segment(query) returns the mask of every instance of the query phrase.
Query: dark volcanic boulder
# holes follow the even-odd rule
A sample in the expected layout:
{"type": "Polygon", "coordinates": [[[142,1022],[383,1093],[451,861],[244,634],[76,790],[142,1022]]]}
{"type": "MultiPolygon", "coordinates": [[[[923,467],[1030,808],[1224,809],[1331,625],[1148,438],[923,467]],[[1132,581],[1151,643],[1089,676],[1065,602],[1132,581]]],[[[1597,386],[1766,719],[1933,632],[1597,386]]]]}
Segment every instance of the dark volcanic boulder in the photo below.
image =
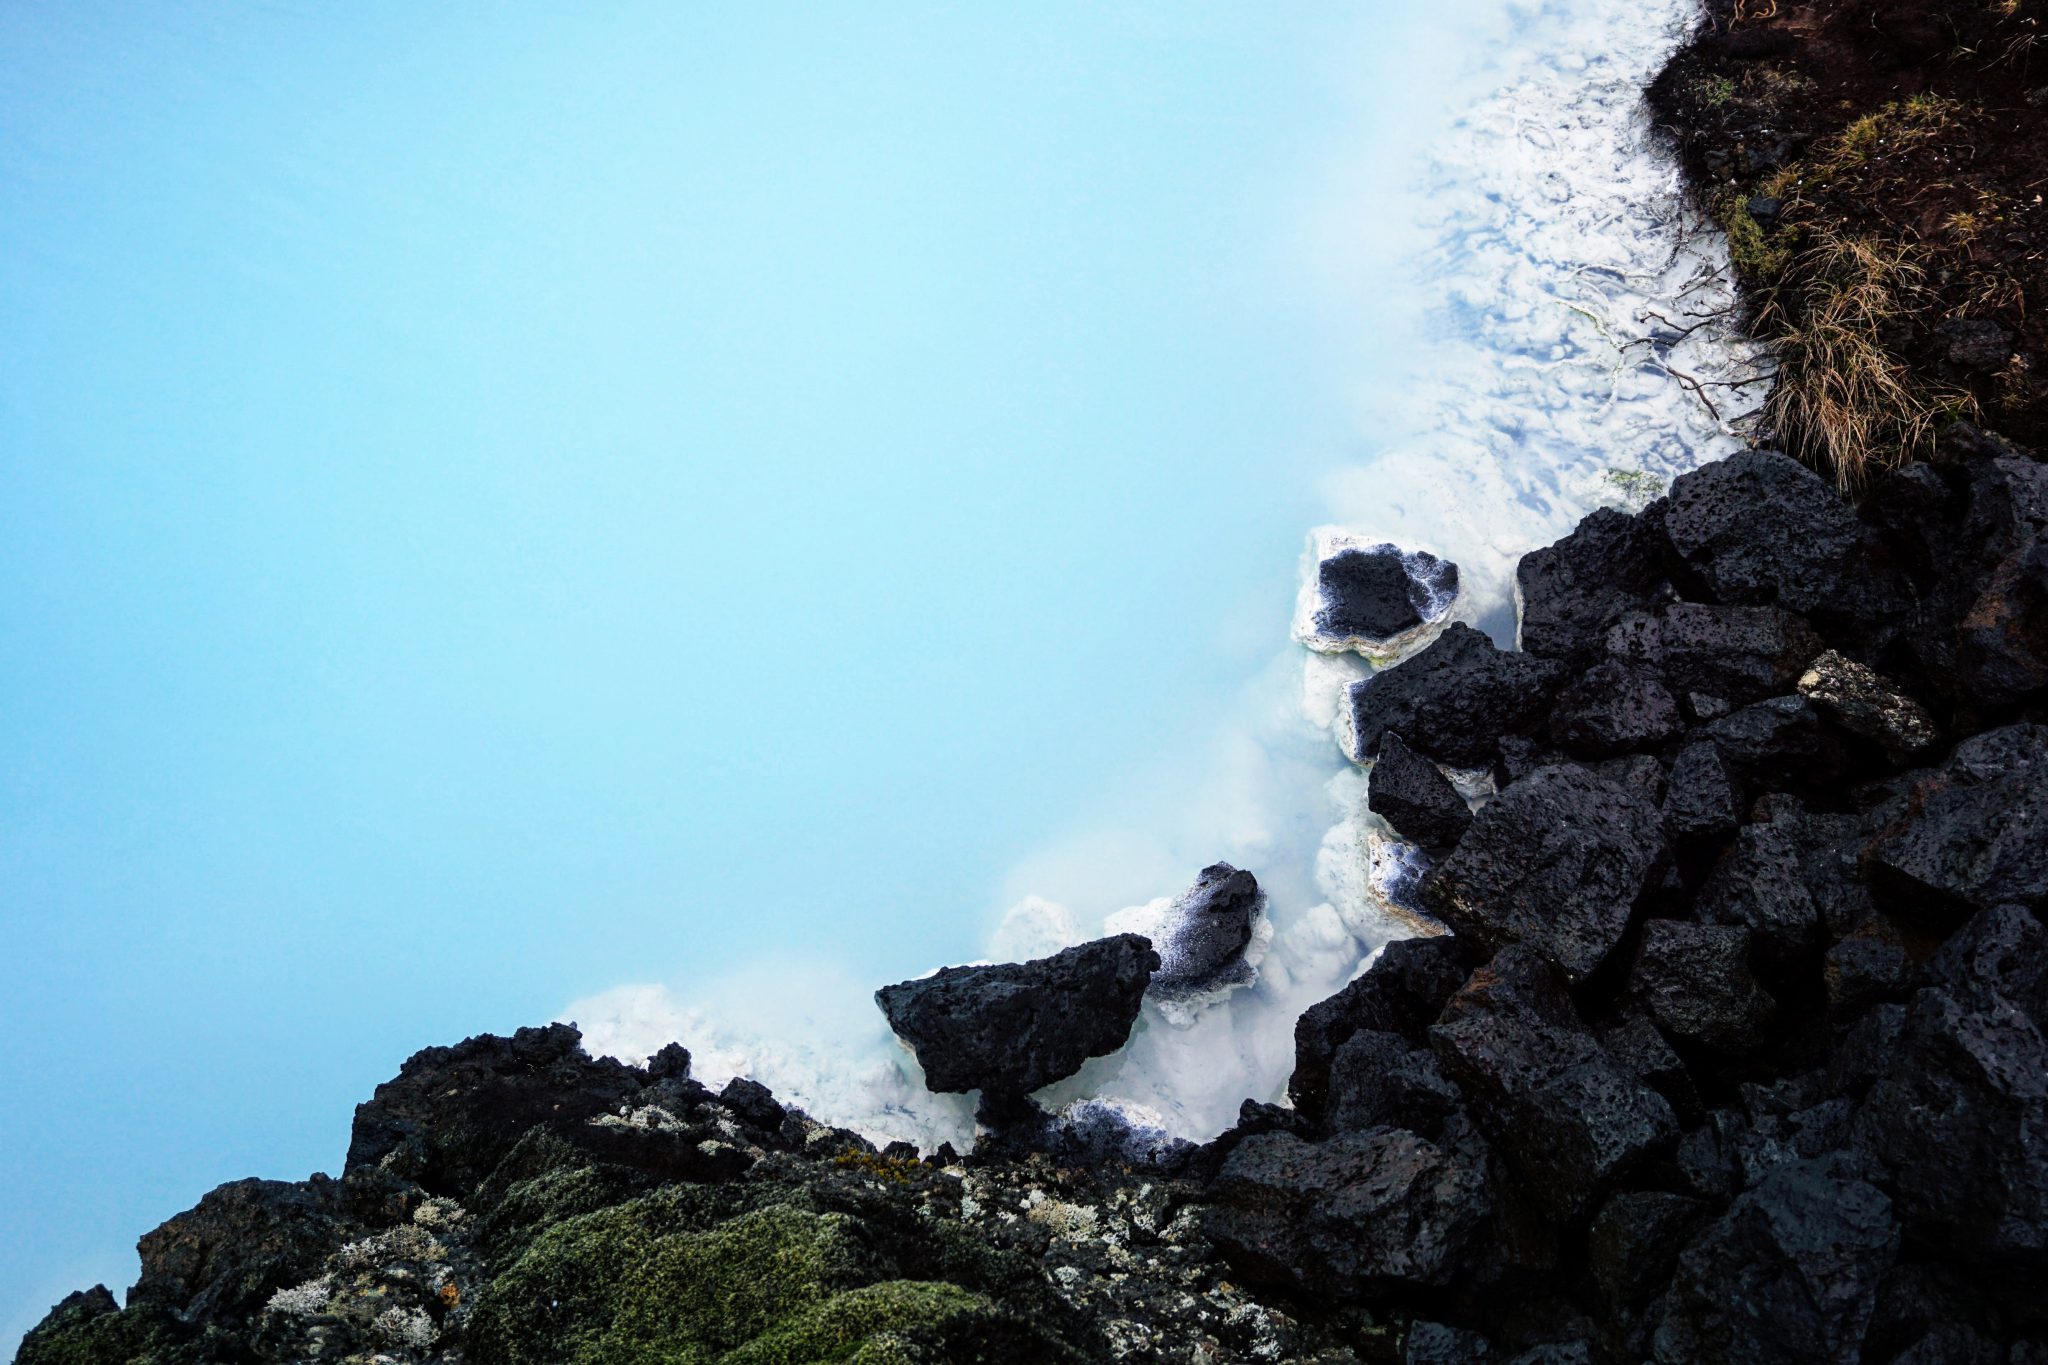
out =
{"type": "Polygon", "coordinates": [[[1661,578],[1661,555],[1654,529],[1641,519],[1607,507],[1590,513],[1567,538],[1524,555],[1517,568],[1520,648],[1533,655],[1571,662],[1588,663],[1600,655],[1606,629],[1626,612],[1647,607],[1661,578]]]}
{"type": "MultiPolygon", "coordinates": [[[[1981,319],[1950,318],[1937,324],[1934,330],[1935,340],[1944,359],[1955,365],[1987,374],[1995,373],[2007,363],[2013,349],[2011,334],[1995,322],[1981,319]]],[[[1932,50],[1939,51],[1942,42],[1937,28],[1932,50]]]]}
{"type": "Polygon", "coordinates": [[[1220,861],[1201,870],[1191,888],[1170,906],[1164,927],[1152,938],[1161,963],[1151,978],[1150,993],[1156,998],[1181,998],[1223,986],[1250,982],[1255,972],[1244,956],[1266,904],[1254,874],[1220,861]]]}
{"type": "Polygon", "coordinates": [[[1418,1321],[1410,1326],[1402,1342],[1400,1365],[1485,1365],[1496,1358],[1488,1341],[1483,1335],[1434,1322],[1418,1321]]]}
{"type": "Polygon", "coordinates": [[[1588,1233],[1589,1264],[1595,1278],[1612,1307],[1625,1308],[1639,1305],[1665,1286],[1682,1249],[1710,1211],[1703,1201],[1684,1195],[1660,1191],[1622,1191],[1608,1199],[1590,1225],[1588,1233]]]}
{"type": "Polygon", "coordinates": [[[1874,539],[1835,490],[1809,468],[1778,452],[1752,450],[1706,465],[1674,481],[1661,525],[1672,547],[1711,599],[1724,604],[1777,605],[1820,619],[1868,625],[1901,608],[1896,585],[1875,559],[1874,539]]]}
{"type": "Polygon", "coordinates": [[[1919,597],[1905,642],[1930,682],[1967,713],[2006,704],[2041,684],[2035,678],[2038,634],[2034,586],[2040,559],[2035,549],[2048,525],[2048,468],[1995,437],[1959,423],[1943,435],[1939,461],[1931,467],[1909,466],[1880,484],[1880,516],[1916,573],[1919,597]]]}
{"type": "Polygon", "coordinates": [[[1744,826],[1701,890],[1695,906],[1699,918],[1709,924],[1739,926],[1748,930],[1757,948],[1768,962],[1784,962],[1801,956],[1817,948],[1822,933],[1822,918],[1804,879],[1800,847],[1789,830],[1771,822],[1744,826]]]}
{"type": "Polygon", "coordinates": [[[749,1078],[734,1076],[719,1094],[719,1100],[742,1121],[755,1128],[769,1132],[778,1131],[786,1115],[785,1107],[775,1099],[769,1088],[749,1078]]]}
{"type": "Polygon", "coordinates": [[[1434,1143],[1401,1128],[1377,1128],[1310,1143],[1285,1132],[1250,1136],[1230,1154],[1210,1188],[1201,1228],[1247,1280],[1349,1298],[1376,1289],[1443,1285],[1464,1268],[1466,1256],[1491,1213],[1484,1149],[1468,1132],[1458,1141],[1434,1143]]]}
{"type": "Polygon", "coordinates": [[[1654,806],[1660,806],[1666,793],[1667,777],[1664,767],[1654,755],[1635,753],[1585,763],[1586,769],[1595,776],[1635,795],[1654,806]]]}
{"type": "Polygon", "coordinates": [[[378,1086],[371,1100],[357,1106],[345,1170],[350,1173],[387,1162],[431,1192],[462,1198],[491,1171],[522,1135],[535,1124],[577,1125],[599,1114],[613,1112],[640,1089],[644,1074],[613,1059],[592,1059],[581,1050],[579,1031],[569,1024],[520,1029],[510,1038],[481,1034],[455,1046],[424,1049],[406,1061],[397,1077],[378,1086]]]}
{"type": "Polygon", "coordinates": [[[1705,845],[1735,832],[1742,812],[1742,800],[1737,779],[1713,743],[1701,741],[1686,745],[1672,765],[1662,808],[1667,832],[1674,842],[1684,845],[1705,845]]]}
{"type": "Polygon", "coordinates": [[[1696,1123],[1703,1112],[1702,1102],[1690,1072],[1664,1035],[1648,1015],[1632,1007],[1596,1029],[1603,1048],[1618,1066],[1662,1095],[1683,1124],[1696,1123]]]}
{"type": "Polygon", "coordinates": [[[1947,940],[1927,965],[1927,977],[1960,1001],[1974,1007],[1988,1007],[2001,1000],[2018,1007],[2038,1027],[2048,1031],[2048,932],[2031,912],[2014,904],[1981,912],[1947,940]]]}
{"type": "Polygon", "coordinates": [[[51,1310],[24,1338],[14,1359],[16,1365],[213,1365],[222,1359],[237,1359],[244,1353],[240,1343],[219,1333],[197,1333],[168,1310],[145,1303],[123,1312],[103,1285],[69,1295],[51,1310]]]}
{"type": "Polygon", "coordinates": [[[1798,695],[1758,701],[1711,722],[1704,732],[1730,764],[1753,788],[1778,791],[1803,790],[1824,784],[1840,774],[1844,760],[1838,737],[1828,732],[1811,702],[1798,695]]]}
{"type": "Polygon", "coordinates": [[[1731,707],[1789,691],[1824,646],[1818,634],[1801,618],[1778,607],[1721,605],[1675,602],[1654,611],[1628,612],[1607,633],[1606,648],[1612,656],[1654,668],[1672,691],[1688,702],[1696,719],[1711,719],[1702,703],[1715,700],[1731,707]]]}
{"type": "Polygon", "coordinates": [[[1903,999],[1914,984],[1914,970],[1909,950],[1896,934],[1888,932],[1889,921],[1875,920],[1867,930],[1832,944],[1823,957],[1823,978],[1831,1014],[1838,1020],[1853,1019],[1879,1003],[1903,999]]]}
{"type": "Polygon", "coordinates": [[[944,968],[933,975],[881,988],[875,998],[894,1031],[916,1052],[930,1090],[941,1092],[983,1091],[1016,1098],[1070,1075],[1089,1058],[1114,1051],[1125,1043],[1159,959],[1146,938],[1125,934],[1080,945],[1046,958],[1018,964],[944,968]]]}
{"type": "Polygon", "coordinates": [[[1367,647],[1384,644],[1443,616],[1458,593],[1458,566],[1422,551],[1404,551],[1390,543],[1366,547],[1346,547],[1322,559],[1318,567],[1319,608],[1313,621],[1317,634],[1330,642],[1355,641],[1367,647]]]}
{"type": "Polygon", "coordinates": [[[1981,985],[1967,1002],[1938,987],[1921,991],[1913,1000],[1887,1072],[1872,1088],[1858,1120],[1858,1140],[1890,1170],[1901,1218],[1918,1237],[1957,1257],[2001,1274],[2037,1277],[2048,1270],[2048,1049],[2041,1030],[2020,1006],[1981,985]]]}
{"type": "Polygon", "coordinates": [[[1721,717],[1706,726],[1706,735],[1744,777],[1769,790],[1785,790],[1791,786],[1809,786],[1833,776],[1839,767],[1839,750],[1821,722],[1821,713],[1803,696],[1772,696],[1721,717]]]}
{"type": "Polygon", "coordinates": [[[1376,758],[1384,733],[1397,731],[1411,747],[1439,761],[1468,768],[1490,763],[1502,735],[1532,730],[1546,713],[1564,670],[1557,662],[1497,649],[1485,634],[1456,621],[1430,646],[1403,662],[1352,685],[1349,696],[1355,760],[1376,758]]]}
{"type": "Polygon", "coordinates": [[[1758,1365],[1852,1364],[1861,1359],[1861,1345],[1877,1303],[1881,1280],[1896,1253],[1900,1237],[1886,1196],[1834,1157],[1780,1165],[1742,1197],[1682,1254],[1667,1313],[1655,1337],[1655,1358],[1662,1365],[1684,1365],[1704,1361],[1753,1362],[1758,1365]]]}
{"type": "Polygon", "coordinates": [[[1865,854],[1864,867],[1872,892],[1903,913],[1931,913],[1951,919],[2008,902],[2038,910],[2048,903],[2048,728],[2024,723],[1981,734],[1959,744],[1943,767],[1914,786],[1910,810],[1876,839],[1865,854]]]}
{"type": "Polygon", "coordinates": [[[1448,935],[1391,941],[1383,948],[1370,968],[1340,991],[1302,1012],[1295,1024],[1296,1065],[1288,1086],[1294,1108],[1311,1117],[1321,1114],[1335,1054],[1345,1041],[1361,1030],[1391,1033],[1417,1046],[1426,1043],[1428,1027],[1436,1020],[1443,1006],[1467,979],[1474,961],[1470,944],[1448,935]]]}
{"type": "Polygon", "coordinates": [[[1971,701],[1982,707],[2004,706],[2023,699],[2048,686],[2048,538],[2001,562],[1958,626],[1959,661],[1971,701]]]}
{"type": "Polygon", "coordinates": [[[1358,1130],[1385,1126],[1405,1128],[1428,1137],[1436,1137],[1444,1120],[1457,1110],[1460,1097],[1455,1087],[1444,1077],[1432,1052],[1392,1033],[1361,1029],[1337,1050],[1331,1069],[1325,1124],[1331,1131],[1358,1130]]]}
{"type": "Polygon", "coordinates": [[[1640,798],[1571,764],[1541,769],[1504,790],[1481,807],[1465,837],[1424,883],[1424,902],[1458,933],[1491,948],[1515,942],[1530,945],[1576,980],[1592,972],[1620,940],[1636,904],[1664,860],[1666,848],[1659,811],[1640,798]]]}
{"type": "Polygon", "coordinates": [[[1669,1105],[1660,1095],[1614,1062],[1578,1016],[1562,984],[1542,959],[1527,948],[1508,948],[1473,975],[1430,1030],[1432,1044],[1447,1076],[1461,1089],[1480,1128],[1542,1206],[1559,1219],[1573,1219],[1655,1151],[1676,1142],[1679,1130],[1669,1105]]]}
{"type": "Polygon", "coordinates": [[[252,1317],[275,1291],[310,1278],[352,1225],[342,1211],[339,1183],[320,1175],[309,1181],[293,1183],[251,1178],[223,1185],[204,1196],[196,1207],[169,1220],[140,1239],[141,1276],[130,1295],[130,1303],[162,1307],[193,1324],[218,1318],[233,1321],[252,1317]]]}
{"type": "Polygon", "coordinates": [[[1746,1052],[1756,1045],[1775,1004],[1756,981],[1747,961],[1749,934],[1746,928],[1654,919],[1647,922],[1628,981],[1629,992],[1671,1037],[1726,1053],[1746,1052]]]}
{"type": "Polygon", "coordinates": [[[1470,806],[1436,765],[1412,750],[1392,730],[1384,733],[1368,781],[1368,807],[1403,836],[1427,847],[1445,847],[1455,843],[1472,821],[1470,806]]]}
{"type": "Polygon", "coordinates": [[[1595,665],[1560,692],[1549,720],[1550,739],[1562,749],[1575,755],[1598,758],[1651,747],[1683,730],[1685,723],[1676,700],[1657,675],[1642,666],[1611,658],[1595,665]]]}

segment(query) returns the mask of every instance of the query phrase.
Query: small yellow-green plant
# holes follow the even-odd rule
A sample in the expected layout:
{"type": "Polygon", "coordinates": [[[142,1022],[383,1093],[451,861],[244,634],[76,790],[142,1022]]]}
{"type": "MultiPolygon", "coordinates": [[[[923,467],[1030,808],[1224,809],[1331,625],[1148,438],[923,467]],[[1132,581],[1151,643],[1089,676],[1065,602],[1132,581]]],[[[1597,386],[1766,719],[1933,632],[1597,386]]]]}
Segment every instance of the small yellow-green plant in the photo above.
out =
{"type": "Polygon", "coordinates": [[[892,1184],[907,1184],[913,1174],[922,1164],[913,1159],[887,1157],[868,1152],[850,1151],[833,1158],[833,1165],[842,1170],[851,1170],[892,1184]]]}

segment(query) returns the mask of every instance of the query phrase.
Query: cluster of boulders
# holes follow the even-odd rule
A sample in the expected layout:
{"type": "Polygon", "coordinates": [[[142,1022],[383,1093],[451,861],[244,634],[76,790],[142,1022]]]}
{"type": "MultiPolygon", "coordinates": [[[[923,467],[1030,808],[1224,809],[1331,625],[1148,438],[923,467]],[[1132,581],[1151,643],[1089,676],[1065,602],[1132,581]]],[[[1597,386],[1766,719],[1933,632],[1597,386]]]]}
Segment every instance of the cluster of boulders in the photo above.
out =
{"type": "Polygon", "coordinates": [[[558,1024],[421,1052],[358,1109],[344,1175],[301,1182],[244,1181],[222,1187],[141,1240],[142,1274],[122,1308],[103,1287],[68,1297],[22,1344],[20,1365],[215,1365],[247,1361],[470,1365],[653,1360],[1081,1361],[1098,1358],[1096,1325],[1061,1297],[1037,1260],[960,1223],[960,1168],[922,1162],[906,1144],[879,1151],[855,1134],[817,1124],[744,1078],[715,1093],[690,1078],[688,1052],[672,1044],[640,1067],[588,1057],[573,1026],[558,1024]],[[950,1191],[954,1234],[934,1233],[930,1222],[950,1191]]]}
{"type": "Polygon", "coordinates": [[[886,1147],[816,1123],[748,1079],[708,1091],[673,1044],[638,1067],[587,1056],[564,1024],[422,1052],[360,1108],[342,1177],[226,1185],[142,1240],[143,1274],[123,1307],[102,1287],[67,1298],[22,1345],[21,1365],[270,1361],[581,1362],[624,1360],[1544,1362],[2048,1363],[2048,722],[2048,465],[1962,427],[1934,460],[1888,477],[1857,509],[1785,456],[1755,450],[1688,475],[1637,516],[1604,510],[1520,565],[1520,650],[1460,626],[1354,689],[1349,713],[1372,807],[1427,860],[1418,902],[1447,932],[1389,943],[1370,970],[1299,1017],[1286,1104],[1246,1101],[1238,1124],[1205,1146],[1141,1144],[1108,1108],[1044,1115],[1030,1094],[1124,1044],[1146,998],[1242,980],[1264,903],[1252,874],[1218,863],[1172,904],[1159,939],[1119,934],[1029,963],[952,968],[877,993],[935,1090],[980,1090],[985,1134],[973,1156],[886,1147]]]}
{"type": "Polygon", "coordinates": [[[1520,564],[1521,651],[1456,626],[1416,657],[1355,686],[1350,711],[1374,811],[1436,855],[1421,900],[1453,933],[1392,943],[1372,970],[1300,1018],[1290,1107],[1254,1106],[1220,1142],[1204,1228],[1248,1279],[1412,1318],[1403,1360],[2048,1361],[2048,863],[2048,732],[2036,710],[2048,677],[2048,467],[1986,435],[1959,427],[1936,459],[1890,476],[1857,510],[1796,461],[1755,450],[1689,474],[1639,516],[1604,510],[1520,564]],[[1472,813],[1442,769],[1488,769],[1498,790],[1472,813]]]}
{"type": "Polygon", "coordinates": [[[422,1051],[359,1109],[343,1176],[227,1184],[141,1240],[142,1274],[123,1307],[104,1286],[70,1295],[22,1343],[19,1365],[229,1365],[233,1362],[332,1362],[336,1365],[602,1365],[624,1360],[681,1360],[763,1365],[846,1360],[888,1365],[1119,1361],[1206,1365],[1237,1359],[1355,1365],[1359,1357],[1339,1336],[1391,1338],[1369,1319],[1336,1327],[1319,1308],[1276,1305],[1240,1278],[1202,1232],[1203,1186],[1180,1171],[1134,1172],[1106,1145],[1093,1161],[882,1147],[813,1121],[751,1080],[734,1079],[715,1093],[691,1078],[688,1051],[672,1044],[638,1067],[586,1055],[575,1027],[559,1024],[422,1051]]]}

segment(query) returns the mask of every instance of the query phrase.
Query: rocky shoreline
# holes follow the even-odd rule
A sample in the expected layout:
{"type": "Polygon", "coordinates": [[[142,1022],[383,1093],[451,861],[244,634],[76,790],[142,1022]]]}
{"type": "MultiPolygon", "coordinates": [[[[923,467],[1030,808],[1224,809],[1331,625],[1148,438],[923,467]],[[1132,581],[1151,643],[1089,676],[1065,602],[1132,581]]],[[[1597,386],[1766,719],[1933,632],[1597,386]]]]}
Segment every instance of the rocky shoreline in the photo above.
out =
{"type": "MultiPolygon", "coordinates": [[[[1350,693],[1349,729],[1375,812],[1430,857],[1416,907],[1451,932],[1390,943],[1367,972],[1300,1016],[1287,1104],[1246,1103],[1236,1127],[1200,1147],[1134,1132],[1111,1110],[1038,1111],[1029,1093],[1123,1043],[1141,1002],[1238,982],[1263,906],[1251,873],[1207,868],[1156,940],[1122,934],[1031,963],[956,969],[882,989],[878,1001],[937,1089],[980,1091],[985,1134],[972,1155],[888,1146],[815,1122],[747,1079],[708,1091],[675,1045],[637,1067],[587,1056],[566,1024],[421,1051],[359,1108],[340,1177],[230,1183],[141,1240],[142,1276],[122,1305],[102,1286],[66,1298],[21,1346],[19,1365],[245,1362],[951,1361],[1309,1362],[2048,1362],[2048,716],[2048,466],[1992,430],[1998,393],[1944,372],[1938,318],[1902,340],[1904,364],[1971,394],[1985,422],[1950,421],[1901,469],[1870,469],[1854,503],[1800,460],[1758,449],[1698,469],[1636,515],[1604,509],[1519,565],[1519,650],[1458,624],[1350,693]],[[1444,769],[1489,771],[1494,792],[1474,809],[1444,769]]],[[[1692,117],[1785,82],[1744,77],[1716,104],[1720,63],[1776,63],[1794,76],[1849,42],[1833,8],[1721,12],[1658,86],[1707,198],[1762,124],[1692,117]]],[[[1843,187],[1782,213],[1782,231],[1824,231],[1850,201],[1843,187]]],[[[1772,175],[1836,133],[1814,133],[1740,175],[1772,175]]],[[[1414,628],[1400,604],[1340,635],[1414,628]]],[[[2007,358],[2033,355],[2036,321],[2015,329],[2007,358]]],[[[2030,398],[2004,429],[2032,433],[2030,398]]]]}

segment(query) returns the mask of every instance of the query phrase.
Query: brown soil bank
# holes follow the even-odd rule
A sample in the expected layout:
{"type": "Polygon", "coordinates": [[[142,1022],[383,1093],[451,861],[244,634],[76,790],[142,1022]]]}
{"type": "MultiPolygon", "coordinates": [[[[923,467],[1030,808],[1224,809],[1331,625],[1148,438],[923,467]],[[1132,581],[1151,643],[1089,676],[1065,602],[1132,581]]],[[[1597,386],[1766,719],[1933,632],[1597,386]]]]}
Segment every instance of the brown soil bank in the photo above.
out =
{"type": "Polygon", "coordinates": [[[1675,134],[1696,191],[1727,233],[1759,335],[1779,347],[1781,379],[1763,417],[1767,435],[1850,487],[1921,452],[1944,423],[1963,416],[2038,448],[2048,441],[2048,6],[2048,0],[1814,0],[1709,0],[1707,22],[1652,86],[1651,105],[1675,134]]]}

